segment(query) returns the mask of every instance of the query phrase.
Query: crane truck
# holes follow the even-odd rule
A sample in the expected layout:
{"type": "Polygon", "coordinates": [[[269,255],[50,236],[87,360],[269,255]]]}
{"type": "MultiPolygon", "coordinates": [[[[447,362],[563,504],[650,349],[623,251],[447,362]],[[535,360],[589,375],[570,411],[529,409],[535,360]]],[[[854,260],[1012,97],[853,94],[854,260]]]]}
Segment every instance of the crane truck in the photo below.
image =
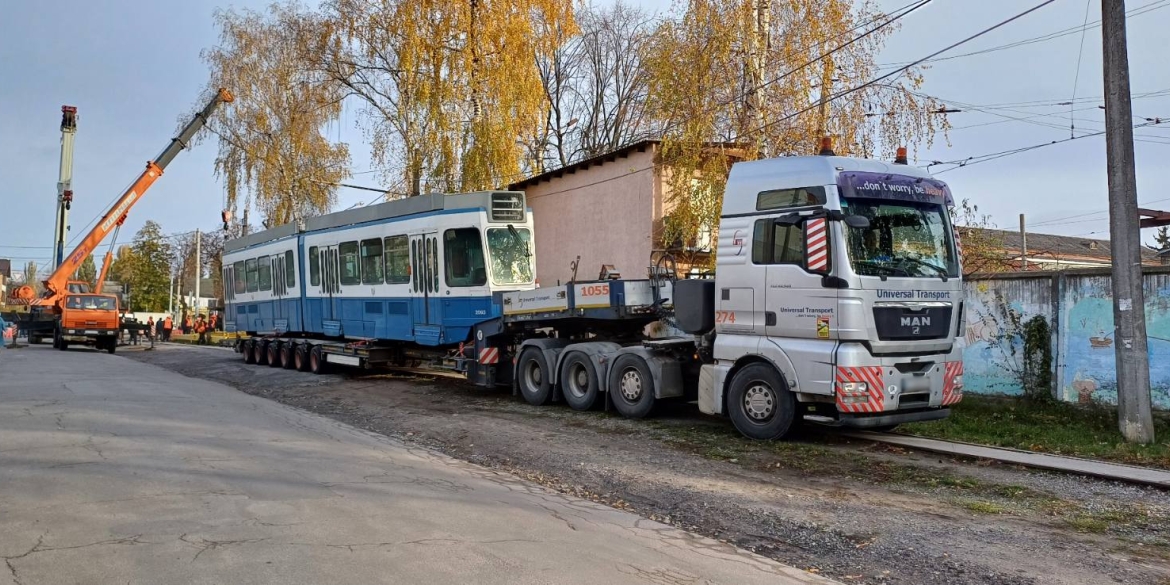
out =
{"type": "MultiPolygon", "coordinates": [[[[379,288],[367,286],[367,256],[341,254],[340,272],[358,284],[350,287],[337,283],[332,253],[308,255],[309,279],[294,250],[237,264],[276,265],[299,278],[299,288],[282,288],[280,319],[266,319],[264,305],[243,294],[227,299],[228,328],[252,335],[238,344],[246,362],[321,372],[338,365],[365,367],[415,365],[425,360],[460,372],[478,386],[509,386],[532,405],[563,401],[573,409],[610,408],[627,417],[644,418],[660,400],[694,400],[702,413],[726,416],[745,437],[782,439],[799,420],[855,428],[888,429],[903,423],[944,418],[963,395],[961,350],[956,341],[964,319],[959,246],[949,216],[953,201],[948,185],[907,164],[903,148],[894,163],[834,155],[828,142],[818,155],[734,163],[723,194],[714,279],[681,279],[669,260],[656,262],[646,279],[605,278],[540,287],[534,284],[489,292],[491,303],[451,325],[469,324],[465,338],[444,337],[432,323],[435,311],[457,306],[450,289],[438,285],[445,266],[461,266],[464,246],[450,249],[447,236],[418,247],[427,254],[405,256],[396,281],[409,298],[377,300],[379,288]],[[313,304],[323,298],[339,308],[322,332],[288,330],[288,322],[313,322],[313,304]],[[412,322],[411,329],[382,329],[385,323],[412,322]],[[654,324],[663,320],[670,335],[651,334],[654,324]],[[401,304],[403,311],[382,310],[381,302],[401,304]],[[392,331],[399,339],[371,336],[370,332],[392,331]]],[[[431,195],[425,206],[408,199],[358,213],[342,212],[319,218],[317,227],[283,226],[225,243],[225,259],[265,253],[292,240],[301,249],[341,231],[378,235],[382,215],[420,218],[410,233],[433,233],[442,226],[429,226],[476,202],[477,195],[431,195]]],[[[523,193],[499,192],[481,197],[489,227],[497,200],[520,201],[508,227],[525,225],[523,193]]],[[[508,263],[531,263],[532,253],[510,255],[508,263]]],[[[393,257],[387,252],[386,274],[395,273],[393,257]]],[[[370,275],[382,275],[375,259],[370,275]]]]}
{"type": "MultiPolygon", "coordinates": [[[[117,233],[129,212],[159,177],[174,158],[184,149],[199,130],[204,126],[221,103],[233,101],[233,96],[225,89],[220,89],[205,107],[194,116],[154,160],[148,161],[142,173],[44,282],[44,293],[38,297],[31,286],[24,285],[14,290],[12,297],[19,302],[29,305],[29,311],[18,315],[18,327],[27,334],[31,343],[39,343],[44,337],[52,337],[54,347],[65,351],[72,343],[83,343],[112,354],[116,351],[119,328],[119,303],[116,296],[91,292],[88,283],[69,280],[82,263],[111,232],[117,233]]],[[[103,277],[108,269],[110,257],[108,253],[102,271],[103,277]]]]}

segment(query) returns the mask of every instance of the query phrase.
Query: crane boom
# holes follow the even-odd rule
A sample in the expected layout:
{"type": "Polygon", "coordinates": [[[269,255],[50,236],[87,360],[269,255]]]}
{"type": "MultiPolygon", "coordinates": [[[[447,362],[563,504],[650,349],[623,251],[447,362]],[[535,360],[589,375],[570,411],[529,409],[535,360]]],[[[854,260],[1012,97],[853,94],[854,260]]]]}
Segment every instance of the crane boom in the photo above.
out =
{"type": "Polygon", "coordinates": [[[59,179],[57,185],[57,208],[53,250],[53,267],[59,266],[63,260],[66,235],[68,231],[68,214],[73,197],[72,186],[72,177],[74,142],[77,126],[77,107],[65,105],[61,109],[62,113],[61,130],[61,146],[59,172],[59,179]]]}
{"type": "MultiPolygon", "coordinates": [[[[229,91],[221,88],[213,98],[182,130],[154,160],[148,162],[143,172],[69,255],[44,282],[45,296],[33,304],[55,304],[69,292],[67,285],[70,277],[80,266],[82,262],[121,221],[163,172],[169,164],[189,143],[198,131],[202,129],[220,104],[235,100],[229,91]]],[[[32,302],[34,295],[32,289],[26,285],[19,288],[14,295],[32,302]]]]}

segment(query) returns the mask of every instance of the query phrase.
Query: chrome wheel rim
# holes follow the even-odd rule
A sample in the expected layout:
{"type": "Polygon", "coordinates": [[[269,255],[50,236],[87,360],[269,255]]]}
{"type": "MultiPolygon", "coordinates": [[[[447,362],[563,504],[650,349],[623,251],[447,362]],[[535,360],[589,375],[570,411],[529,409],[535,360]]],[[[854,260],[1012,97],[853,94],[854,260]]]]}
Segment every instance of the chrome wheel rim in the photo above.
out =
{"type": "Polygon", "coordinates": [[[749,387],[744,395],[743,405],[745,413],[753,420],[759,422],[765,421],[772,417],[775,412],[776,404],[775,394],[770,387],[764,384],[757,383],[749,387]]]}
{"type": "Polygon", "coordinates": [[[640,373],[636,368],[630,368],[623,372],[621,379],[620,388],[621,395],[628,401],[633,402],[637,401],[643,393],[643,382],[640,373]]]}

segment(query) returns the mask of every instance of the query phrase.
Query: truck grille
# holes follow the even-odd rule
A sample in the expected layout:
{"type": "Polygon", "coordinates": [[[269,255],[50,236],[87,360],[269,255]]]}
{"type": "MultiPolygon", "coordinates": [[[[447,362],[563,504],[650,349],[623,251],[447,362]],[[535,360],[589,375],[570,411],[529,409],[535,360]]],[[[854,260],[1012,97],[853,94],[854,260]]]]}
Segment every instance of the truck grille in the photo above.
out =
{"type": "Polygon", "coordinates": [[[952,307],[948,305],[929,305],[906,303],[874,307],[875,328],[881,341],[925,340],[942,339],[948,336],[952,307]]]}

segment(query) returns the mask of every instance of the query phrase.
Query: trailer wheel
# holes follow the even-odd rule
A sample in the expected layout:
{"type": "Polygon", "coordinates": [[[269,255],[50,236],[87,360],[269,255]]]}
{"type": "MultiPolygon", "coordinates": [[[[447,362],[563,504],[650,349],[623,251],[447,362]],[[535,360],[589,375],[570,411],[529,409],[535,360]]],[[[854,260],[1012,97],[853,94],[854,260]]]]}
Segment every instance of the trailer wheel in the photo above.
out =
{"type": "Polygon", "coordinates": [[[268,343],[266,348],[267,358],[267,365],[274,368],[280,366],[282,349],[283,343],[274,339],[268,343]]]}
{"type": "Polygon", "coordinates": [[[302,372],[309,371],[310,355],[311,346],[307,343],[296,345],[294,355],[294,370],[302,372]]]}
{"type": "Polygon", "coordinates": [[[254,347],[255,364],[260,365],[266,365],[267,363],[268,340],[261,339],[255,342],[254,347]]]}
{"type": "Polygon", "coordinates": [[[526,401],[530,404],[539,406],[548,403],[551,397],[551,373],[545,361],[542,351],[536,348],[528,348],[522,352],[517,365],[519,388],[526,401]]]}
{"type": "Polygon", "coordinates": [[[309,367],[309,372],[319,375],[327,373],[327,363],[324,354],[323,346],[319,345],[312,348],[310,352],[309,367]]]}
{"type": "Polygon", "coordinates": [[[585,354],[575,351],[564,358],[558,378],[560,382],[564,399],[572,409],[582,411],[591,409],[595,404],[599,394],[598,376],[593,363],[585,354]]]}
{"type": "Polygon", "coordinates": [[[242,342],[241,352],[243,353],[245,364],[255,364],[254,346],[255,342],[251,339],[247,339],[242,342]]]}
{"type": "Polygon", "coordinates": [[[777,371],[770,364],[754,363],[746,366],[733,376],[727,400],[729,415],[735,427],[744,435],[752,439],[769,440],[783,438],[791,429],[795,420],[796,406],[794,397],[777,371]]]}
{"type": "Polygon", "coordinates": [[[643,358],[634,354],[622,354],[615,359],[610,370],[608,392],[617,411],[623,416],[629,418],[643,418],[650,414],[655,404],[655,391],[653,378],[648,366],[643,358]]]}
{"type": "Polygon", "coordinates": [[[293,369],[295,365],[295,356],[297,349],[295,342],[286,342],[281,346],[280,359],[280,364],[283,369],[293,369]]]}

